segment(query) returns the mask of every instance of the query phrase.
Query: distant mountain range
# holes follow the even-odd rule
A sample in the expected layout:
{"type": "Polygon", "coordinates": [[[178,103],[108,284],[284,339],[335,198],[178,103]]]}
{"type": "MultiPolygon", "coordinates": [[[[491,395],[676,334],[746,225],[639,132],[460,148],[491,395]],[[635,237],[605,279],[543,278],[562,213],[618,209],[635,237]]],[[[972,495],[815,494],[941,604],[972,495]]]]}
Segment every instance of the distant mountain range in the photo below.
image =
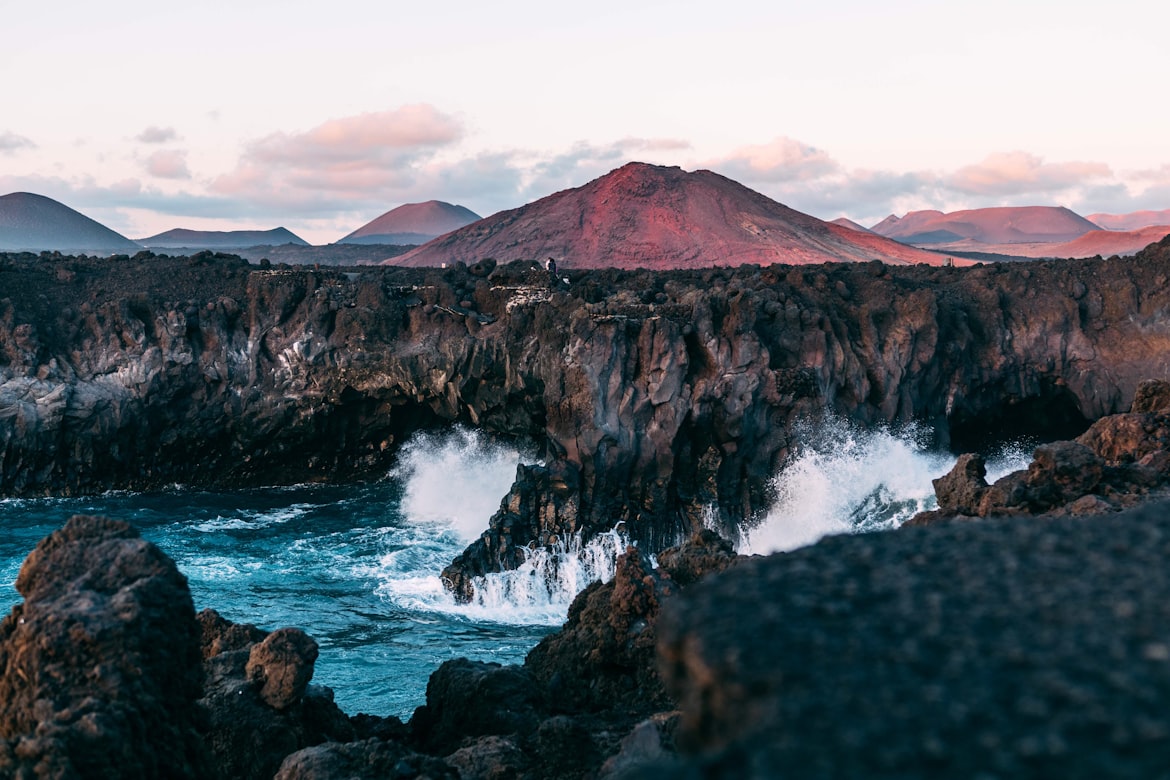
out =
{"type": "Polygon", "coordinates": [[[405,204],[392,209],[341,239],[336,243],[417,245],[426,243],[435,238],[481,219],[479,215],[465,207],[435,200],[425,202],[405,204]]]}
{"type": "Polygon", "coordinates": [[[391,265],[432,266],[456,262],[473,263],[490,257],[498,261],[555,259],[564,268],[694,268],[728,265],[884,260],[891,263],[947,264],[946,256],[924,251],[881,237],[830,224],[787,207],[711,171],[686,172],[679,168],[630,163],[581,187],[558,192],[517,209],[501,212],[448,234],[410,252],[387,260],[391,265]]]}
{"type": "Polygon", "coordinates": [[[0,196],[0,251],[56,251],[99,254],[136,251],[141,248],[131,240],[55,200],[37,194],[18,192],[0,196]]]}
{"type": "Polygon", "coordinates": [[[996,255],[1029,258],[1130,254],[1170,234],[1170,210],[1081,216],[1064,207],[998,207],[946,213],[928,210],[890,216],[868,229],[844,216],[827,223],[787,207],[716,173],[631,163],[589,183],[483,219],[465,207],[437,201],[401,205],[332,244],[315,248],[287,229],[225,231],[171,230],[135,242],[45,195],[20,192],[0,196],[0,251],[55,251],[100,254],[133,253],[142,249],[251,251],[251,255],[326,264],[384,262],[417,265],[521,259],[542,261],[551,255],[565,268],[627,267],[692,268],[725,265],[881,260],[893,263],[965,263],[964,255],[994,260],[996,255]],[[400,246],[424,245],[390,258],[400,246]]]}
{"type": "Polygon", "coordinates": [[[1100,227],[1064,207],[1033,206],[1029,207],[998,207],[945,213],[931,210],[911,212],[902,217],[892,215],[870,228],[874,233],[915,245],[944,245],[967,240],[988,244],[1002,244],[1040,242],[1051,243],[1068,241],[1100,227]]]}
{"type": "Polygon", "coordinates": [[[1133,231],[1152,226],[1163,226],[1170,225],[1170,209],[1158,211],[1139,211],[1121,215],[1100,213],[1087,215],[1089,220],[1103,229],[1119,231],[1133,231]]]}
{"type": "Polygon", "coordinates": [[[138,239],[138,244],[153,249],[176,249],[180,248],[203,249],[243,249],[258,246],[278,246],[289,244],[309,247],[308,243],[284,227],[279,227],[269,230],[204,231],[177,228],[146,238],[138,239]]]}
{"type": "Polygon", "coordinates": [[[931,210],[911,212],[902,217],[891,215],[871,228],[873,232],[913,245],[941,252],[967,253],[971,252],[1022,257],[1081,257],[1097,255],[1132,254],[1170,233],[1170,212],[1139,212],[1123,215],[1095,214],[1096,221],[1083,217],[1064,207],[997,207],[945,213],[931,210]]]}

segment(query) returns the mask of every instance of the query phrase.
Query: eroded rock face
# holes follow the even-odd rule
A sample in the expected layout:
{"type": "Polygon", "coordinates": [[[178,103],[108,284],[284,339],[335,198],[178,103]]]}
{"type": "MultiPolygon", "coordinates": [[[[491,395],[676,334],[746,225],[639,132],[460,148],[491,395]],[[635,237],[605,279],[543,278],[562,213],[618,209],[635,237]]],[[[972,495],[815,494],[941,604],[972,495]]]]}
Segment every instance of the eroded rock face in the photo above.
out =
{"type": "Polygon", "coordinates": [[[199,734],[200,718],[196,704],[202,689],[199,636],[186,580],[168,557],[126,524],[98,517],[76,516],[36,546],[23,565],[15,585],[26,600],[0,623],[0,776],[16,778],[83,777],[162,778],[205,778],[214,771],[199,734]]]}
{"type": "Polygon", "coordinates": [[[1014,472],[989,485],[985,482],[986,469],[981,455],[963,454],[949,473],[934,481],[939,509],[917,515],[906,524],[911,527],[956,517],[984,517],[1000,515],[1085,515],[1119,511],[1156,497],[1170,494],[1170,392],[1170,380],[1146,380],[1139,385],[1131,412],[1101,418],[1075,441],[1058,441],[1038,446],[1027,470],[1014,472]]]}
{"type": "Polygon", "coordinates": [[[694,586],[664,607],[658,625],[662,677],[682,712],[677,738],[689,767],[668,766],[638,776],[713,778],[834,777],[898,778],[995,777],[1143,778],[1165,772],[1170,716],[1162,703],[1170,693],[1170,582],[1170,505],[1156,504],[1124,514],[1034,522],[1006,518],[881,534],[830,537],[810,547],[766,558],[755,558],[694,586]]]}
{"type": "Polygon", "coordinates": [[[828,411],[862,422],[926,419],[959,446],[979,433],[1078,424],[1119,411],[1131,400],[1144,373],[1164,363],[1170,301],[1170,243],[1131,258],[952,269],[865,264],[646,272],[573,272],[567,287],[524,264],[423,270],[383,268],[346,273],[292,268],[257,269],[227,256],[98,260],[4,257],[0,267],[0,493],[14,495],[157,487],[176,483],[223,486],[384,475],[402,441],[415,430],[459,422],[532,444],[550,471],[574,479],[575,498],[561,497],[556,480],[517,485],[526,509],[519,522],[498,522],[450,579],[456,588],[486,567],[506,566],[516,548],[573,527],[588,536],[621,522],[644,551],[657,552],[701,527],[705,510],[717,506],[716,525],[727,535],[767,507],[769,482],[790,451],[796,421],[828,411]]]}

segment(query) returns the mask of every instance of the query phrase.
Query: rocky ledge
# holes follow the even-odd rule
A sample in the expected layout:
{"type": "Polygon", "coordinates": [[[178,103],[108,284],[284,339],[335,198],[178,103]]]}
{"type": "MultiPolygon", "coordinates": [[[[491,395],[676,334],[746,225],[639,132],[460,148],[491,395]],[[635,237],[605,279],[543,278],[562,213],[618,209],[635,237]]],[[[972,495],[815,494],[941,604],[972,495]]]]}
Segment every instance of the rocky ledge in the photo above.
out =
{"type": "Polygon", "coordinates": [[[410,433],[460,422],[526,445],[546,465],[524,469],[484,535],[446,574],[463,596],[475,576],[508,564],[522,546],[610,529],[620,521],[642,550],[657,552],[696,531],[711,510],[720,533],[729,537],[768,506],[771,479],[792,450],[797,424],[827,412],[865,423],[917,420],[932,427],[941,446],[974,450],[1008,430],[1058,438],[1079,435],[1093,420],[1128,409],[1141,378],[1169,373],[1170,240],[1130,257],[969,268],[886,267],[880,263],[663,272],[623,271],[570,272],[568,286],[525,263],[426,269],[329,270],[252,266],[233,256],[83,258],[2,256],[0,269],[0,495],[70,494],[115,488],[152,489],[176,484],[225,486],[382,477],[410,433]]]}
{"type": "Polygon", "coordinates": [[[1129,413],[1101,417],[1078,438],[1039,445],[1028,468],[1006,475],[989,486],[986,480],[986,463],[982,456],[972,453],[961,455],[950,473],[933,481],[938,502],[937,510],[921,513],[906,523],[908,527],[931,524],[942,520],[1002,516],[1040,516],[1091,515],[1119,511],[1157,498],[1170,496],[1170,380],[1149,380],[1139,384],[1129,413]]]}

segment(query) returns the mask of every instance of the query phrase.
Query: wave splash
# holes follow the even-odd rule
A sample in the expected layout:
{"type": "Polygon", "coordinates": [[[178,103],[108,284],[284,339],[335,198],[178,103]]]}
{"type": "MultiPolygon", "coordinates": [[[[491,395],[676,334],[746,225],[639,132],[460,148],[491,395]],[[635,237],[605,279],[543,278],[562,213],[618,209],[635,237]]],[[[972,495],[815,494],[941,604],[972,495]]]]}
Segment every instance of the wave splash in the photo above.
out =
{"type": "MultiPolygon", "coordinates": [[[[919,512],[937,508],[932,480],[950,471],[957,458],[949,453],[928,450],[928,432],[920,427],[866,429],[841,419],[831,419],[798,427],[796,431],[800,444],[793,458],[772,481],[777,499],[760,525],[743,530],[738,551],[747,554],[764,554],[790,550],[813,543],[826,535],[895,529],[919,512]]],[[[1031,451],[1022,443],[1013,443],[988,460],[988,482],[992,482],[1011,471],[1027,466],[1031,451]]]]}
{"type": "Polygon", "coordinates": [[[579,535],[550,549],[541,548],[525,550],[526,561],[515,570],[489,574],[474,581],[475,597],[471,604],[458,604],[442,583],[438,573],[472,541],[480,535],[511,486],[523,455],[515,450],[495,443],[476,431],[460,427],[441,434],[417,434],[403,448],[397,468],[389,475],[405,484],[401,508],[407,526],[394,534],[394,541],[374,565],[364,564],[362,573],[378,580],[377,595],[398,607],[416,613],[439,613],[472,621],[521,625],[561,625],[575,596],[595,580],[607,581],[615,575],[617,557],[624,552],[630,540],[616,529],[583,542],[579,535]]]}
{"type": "Polygon", "coordinates": [[[522,456],[517,450],[492,441],[476,430],[456,426],[445,433],[417,433],[402,447],[398,464],[389,475],[406,485],[400,508],[411,523],[446,526],[452,529],[468,543],[479,536],[513,484],[522,456]]]}

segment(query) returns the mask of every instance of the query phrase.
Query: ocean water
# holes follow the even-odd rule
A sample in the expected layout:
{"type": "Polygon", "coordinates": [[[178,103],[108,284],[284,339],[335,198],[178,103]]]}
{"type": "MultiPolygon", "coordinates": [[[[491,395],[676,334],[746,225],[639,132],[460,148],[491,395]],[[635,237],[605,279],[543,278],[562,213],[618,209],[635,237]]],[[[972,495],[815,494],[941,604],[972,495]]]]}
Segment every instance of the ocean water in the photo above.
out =
{"type": "MultiPolygon", "coordinates": [[[[571,539],[559,550],[535,552],[521,569],[478,582],[476,602],[457,605],[441,585],[439,573],[483,528],[510,486],[523,454],[491,442],[473,431],[458,429],[414,438],[404,448],[398,469],[382,483],[344,486],[309,485],[225,492],[174,490],[151,494],[113,493],[87,499],[0,499],[0,614],[21,600],[12,584],[27,552],[74,513],[100,514],[129,521],[173,558],[188,578],[197,609],[210,606],[232,621],[253,623],[266,629],[297,625],[314,637],[322,648],[313,681],[334,688],[337,703],[346,711],[406,717],[424,701],[427,678],[445,660],[460,657],[517,664],[541,638],[561,625],[574,595],[595,579],[609,579],[626,541],[616,530],[583,545],[571,539]]],[[[806,545],[827,534],[891,529],[934,502],[930,481],[950,469],[954,457],[925,450],[914,431],[864,431],[839,422],[803,430],[801,449],[776,480],[777,502],[763,523],[745,533],[740,551],[763,553],[806,545]]],[[[1026,463],[1023,451],[1008,452],[994,464],[989,479],[1026,463]]]]}

